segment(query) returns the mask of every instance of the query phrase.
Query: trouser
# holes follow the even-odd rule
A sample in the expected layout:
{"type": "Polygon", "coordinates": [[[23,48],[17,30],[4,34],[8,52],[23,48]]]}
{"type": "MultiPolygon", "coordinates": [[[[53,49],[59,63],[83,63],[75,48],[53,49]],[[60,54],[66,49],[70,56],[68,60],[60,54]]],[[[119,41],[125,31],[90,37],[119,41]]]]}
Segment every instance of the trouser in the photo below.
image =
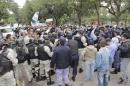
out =
{"type": "Polygon", "coordinates": [[[73,61],[72,59],[72,65],[71,66],[73,70],[72,76],[73,74],[74,78],[77,74],[78,61],[80,61],[78,59],[74,59],[73,61]]]}
{"type": "Polygon", "coordinates": [[[99,72],[99,70],[97,75],[98,79],[98,86],[108,86],[108,82],[109,72],[99,72]]]}
{"type": "Polygon", "coordinates": [[[39,59],[30,59],[31,63],[31,71],[33,78],[34,78],[38,77],[39,67],[39,59]]]}
{"type": "Polygon", "coordinates": [[[62,79],[64,83],[65,84],[69,84],[69,68],[64,68],[66,69],[56,69],[56,86],[58,86],[62,85],[62,79]]]}
{"type": "Polygon", "coordinates": [[[39,64],[39,60],[37,59],[30,59],[31,63],[31,67],[34,68],[35,68],[35,66],[39,64]]]}
{"type": "Polygon", "coordinates": [[[28,81],[31,81],[33,77],[32,74],[32,69],[30,64],[29,66],[27,61],[26,60],[23,64],[24,70],[25,68],[25,73],[28,81]]]}
{"type": "Polygon", "coordinates": [[[50,61],[49,60],[45,60],[45,61],[40,60],[40,76],[45,75],[47,76],[45,77],[49,77],[48,73],[50,70],[50,61]]]}
{"type": "Polygon", "coordinates": [[[17,81],[16,82],[18,86],[24,86],[25,84],[24,80],[25,80],[23,76],[25,76],[22,74],[26,74],[25,73],[24,69],[25,70],[23,66],[23,63],[19,64],[15,67],[15,77],[17,81]]]}
{"type": "Polygon", "coordinates": [[[92,80],[94,74],[95,64],[95,60],[91,59],[92,60],[88,60],[83,63],[85,63],[84,67],[85,73],[84,71],[85,75],[85,80],[92,80]]]}
{"type": "Polygon", "coordinates": [[[83,61],[82,60],[83,56],[82,51],[83,53],[84,48],[80,48],[82,49],[78,49],[79,55],[79,68],[83,68],[83,61]]]}
{"type": "Polygon", "coordinates": [[[124,80],[128,80],[128,67],[130,60],[130,58],[122,58],[121,61],[121,78],[124,80]]]}
{"type": "Polygon", "coordinates": [[[121,60],[119,55],[120,53],[121,52],[117,50],[115,53],[114,60],[112,67],[116,69],[114,70],[119,70],[120,68],[120,64],[121,60]]]}
{"type": "Polygon", "coordinates": [[[1,76],[0,77],[0,86],[16,86],[16,81],[15,80],[13,71],[11,71],[1,76]]]}

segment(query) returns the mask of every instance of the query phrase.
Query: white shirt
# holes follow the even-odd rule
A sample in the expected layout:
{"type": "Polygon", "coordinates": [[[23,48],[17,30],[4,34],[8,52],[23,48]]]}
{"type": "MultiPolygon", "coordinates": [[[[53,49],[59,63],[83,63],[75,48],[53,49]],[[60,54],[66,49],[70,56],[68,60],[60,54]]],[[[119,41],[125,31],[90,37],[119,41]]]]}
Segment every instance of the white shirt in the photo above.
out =
{"type": "Polygon", "coordinates": [[[8,49],[8,53],[7,58],[11,60],[10,61],[14,64],[12,65],[15,66],[18,64],[18,59],[15,57],[17,57],[17,53],[12,49],[8,49]]]}
{"type": "Polygon", "coordinates": [[[30,38],[27,36],[25,36],[24,39],[24,43],[27,44],[29,43],[30,38]]]}
{"type": "Polygon", "coordinates": [[[86,39],[83,35],[81,38],[81,42],[82,42],[84,46],[87,46],[86,39]]]}
{"type": "Polygon", "coordinates": [[[115,44],[118,45],[119,44],[119,40],[118,37],[113,37],[111,41],[111,44],[115,44]]]}
{"type": "Polygon", "coordinates": [[[44,50],[51,58],[53,54],[53,52],[51,52],[50,48],[48,46],[44,46],[44,50]]]}

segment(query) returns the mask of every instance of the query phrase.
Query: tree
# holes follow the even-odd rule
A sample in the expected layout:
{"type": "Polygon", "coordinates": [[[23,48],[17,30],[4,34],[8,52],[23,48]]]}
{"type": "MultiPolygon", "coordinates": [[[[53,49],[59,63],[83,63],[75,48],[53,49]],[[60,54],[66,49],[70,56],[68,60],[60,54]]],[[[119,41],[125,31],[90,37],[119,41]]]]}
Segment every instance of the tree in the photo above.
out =
{"type": "Polygon", "coordinates": [[[6,0],[0,0],[0,22],[2,18],[3,19],[9,18],[8,17],[8,12],[7,7],[8,9],[8,2],[7,4],[6,0]]]}
{"type": "Polygon", "coordinates": [[[31,23],[32,17],[35,12],[33,10],[31,3],[31,1],[27,0],[26,3],[23,8],[19,10],[19,23],[23,23],[28,24],[30,25],[31,23]]]}
{"type": "Polygon", "coordinates": [[[129,10],[130,6],[129,7],[130,1],[130,0],[104,0],[106,5],[103,5],[102,3],[101,7],[103,7],[107,9],[110,14],[114,16],[117,26],[118,24],[119,26],[120,18],[122,15],[123,14],[128,10],[129,10]]]}
{"type": "MultiPolygon", "coordinates": [[[[69,5],[71,10],[74,10],[72,11],[73,13],[71,14],[76,15],[76,19],[78,20],[79,27],[80,26],[82,22],[82,18],[87,17],[94,13],[95,9],[94,5],[95,6],[93,3],[93,0],[68,0],[72,3],[69,5]]],[[[71,17],[73,17],[72,15],[71,17]]],[[[95,0],[95,1],[96,1],[97,0],[95,0]]]]}
{"type": "MultiPolygon", "coordinates": [[[[17,20],[17,23],[19,19],[18,14],[19,16],[18,11],[19,11],[18,4],[13,1],[11,2],[10,2],[9,6],[9,10],[12,11],[14,16],[13,16],[16,22],[17,20]]],[[[12,13],[11,16],[12,18],[12,13]]]]}

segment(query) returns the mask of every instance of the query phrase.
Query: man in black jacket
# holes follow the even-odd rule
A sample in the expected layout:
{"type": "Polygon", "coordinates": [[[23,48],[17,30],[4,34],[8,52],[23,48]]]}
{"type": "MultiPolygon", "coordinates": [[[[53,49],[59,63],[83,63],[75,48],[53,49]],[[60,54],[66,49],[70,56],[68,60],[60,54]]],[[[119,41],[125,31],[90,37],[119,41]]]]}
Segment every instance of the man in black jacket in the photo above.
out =
{"type": "Polygon", "coordinates": [[[128,67],[130,60],[130,45],[129,34],[124,33],[122,37],[122,43],[120,47],[119,45],[119,48],[121,52],[121,78],[119,79],[121,79],[119,83],[120,84],[127,83],[128,81],[128,72],[127,74],[128,67]]]}
{"type": "Polygon", "coordinates": [[[71,58],[72,54],[71,56],[71,51],[69,47],[67,46],[65,46],[65,42],[66,42],[64,37],[62,37],[58,40],[60,41],[60,45],[59,46],[55,48],[53,56],[52,55],[51,68],[53,68],[55,64],[56,68],[56,86],[61,86],[62,84],[62,80],[64,80],[65,86],[69,86],[69,77],[68,79],[69,71],[69,67],[71,63],[71,58]]]}
{"type": "Polygon", "coordinates": [[[78,49],[78,42],[72,39],[72,35],[70,33],[68,36],[68,46],[70,47],[72,55],[72,62],[71,66],[73,69],[73,73],[72,76],[73,74],[72,79],[74,82],[77,74],[77,69],[79,60],[78,49]]]}

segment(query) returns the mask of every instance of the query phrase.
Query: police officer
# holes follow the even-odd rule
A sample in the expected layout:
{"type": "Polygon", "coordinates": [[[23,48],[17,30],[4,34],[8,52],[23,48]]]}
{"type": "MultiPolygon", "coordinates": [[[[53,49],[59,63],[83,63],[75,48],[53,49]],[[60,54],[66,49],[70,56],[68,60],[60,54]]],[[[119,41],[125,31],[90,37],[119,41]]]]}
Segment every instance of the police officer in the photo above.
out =
{"type": "Polygon", "coordinates": [[[50,60],[52,56],[52,54],[51,49],[46,45],[47,44],[42,42],[44,41],[39,40],[38,43],[39,44],[37,49],[38,57],[40,61],[40,76],[46,75],[45,76],[47,79],[49,77],[48,73],[50,70],[50,60]]]}
{"type": "Polygon", "coordinates": [[[0,60],[1,58],[0,62],[1,60],[0,65],[0,70],[1,68],[0,73],[0,86],[16,86],[16,81],[14,77],[14,74],[13,67],[17,65],[18,61],[16,57],[17,57],[17,54],[14,52],[16,51],[14,51],[6,44],[1,44],[0,49],[0,60]]]}

